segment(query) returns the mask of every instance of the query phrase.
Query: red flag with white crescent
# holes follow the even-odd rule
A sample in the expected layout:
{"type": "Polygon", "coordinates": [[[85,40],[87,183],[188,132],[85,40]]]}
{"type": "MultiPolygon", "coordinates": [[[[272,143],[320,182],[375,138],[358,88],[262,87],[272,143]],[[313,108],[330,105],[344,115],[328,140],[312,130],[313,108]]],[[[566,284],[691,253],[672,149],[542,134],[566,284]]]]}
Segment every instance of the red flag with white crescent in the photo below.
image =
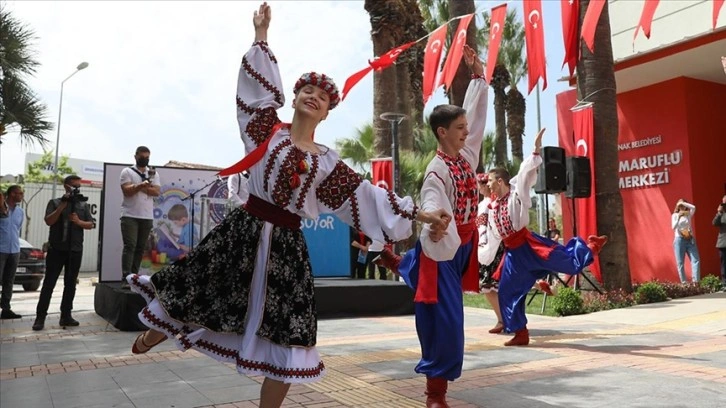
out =
{"type": "Polygon", "coordinates": [[[404,51],[412,46],[417,43],[417,41],[413,41],[408,43],[395,47],[376,59],[369,61],[369,65],[374,69],[379,71],[389,67],[394,64],[400,54],[404,51]]]}
{"type": "Polygon", "coordinates": [[[594,40],[596,28],[598,22],[606,0],[590,0],[583,21],[581,33],[582,38],[591,52],[594,52],[594,40]]]}
{"type": "Polygon", "coordinates": [[[448,24],[443,24],[432,33],[429,38],[425,49],[424,62],[423,81],[422,85],[424,104],[428,101],[435,90],[436,79],[447,32],[448,24]]]}
{"type": "Polygon", "coordinates": [[[463,47],[466,43],[467,32],[469,24],[475,14],[464,15],[461,19],[449,50],[446,61],[439,80],[439,84],[443,84],[448,89],[453,81],[463,55],[463,47]]]}
{"type": "MultiPolygon", "coordinates": [[[[596,205],[595,172],[593,171],[595,167],[594,142],[594,119],[592,105],[572,111],[572,116],[575,148],[574,155],[589,158],[591,181],[591,193],[589,197],[583,198],[579,198],[575,201],[577,220],[577,226],[578,234],[582,237],[587,237],[591,235],[598,235],[596,205]]],[[[597,259],[589,267],[594,276],[602,283],[600,267],[597,259]]]]}
{"type": "Polygon", "coordinates": [[[349,92],[352,88],[354,86],[368,74],[373,68],[369,66],[347,78],[344,84],[342,91],[342,96],[341,100],[345,100],[345,99],[349,92]]]}
{"type": "Polygon", "coordinates": [[[635,30],[633,41],[637,38],[638,33],[641,28],[646,38],[650,39],[651,30],[651,26],[655,11],[659,3],[659,0],[645,0],[643,9],[638,25],[635,30]]]}
{"type": "Polygon", "coordinates": [[[524,0],[523,5],[524,15],[526,16],[525,27],[525,38],[527,54],[529,93],[533,90],[541,77],[544,81],[543,86],[543,91],[547,86],[544,40],[544,31],[542,15],[542,8],[540,0],[524,0]]]}
{"type": "Polygon", "coordinates": [[[389,158],[380,158],[371,160],[372,178],[372,183],[377,186],[392,191],[393,189],[393,165],[392,158],[388,157],[389,158]]]}
{"type": "Polygon", "coordinates": [[[579,38],[578,34],[579,14],[580,0],[561,0],[561,10],[563,37],[565,49],[565,55],[563,65],[567,64],[570,72],[570,77],[572,77],[579,58],[579,38]]]}
{"type": "Polygon", "coordinates": [[[490,30],[489,34],[490,36],[486,72],[486,78],[490,84],[491,82],[494,68],[497,60],[506,18],[506,3],[492,9],[491,14],[490,30]]]}
{"type": "Polygon", "coordinates": [[[724,0],[713,0],[713,9],[712,24],[714,31],[716,28],[718,19],[720,11],[724,3],[724,0]]]}

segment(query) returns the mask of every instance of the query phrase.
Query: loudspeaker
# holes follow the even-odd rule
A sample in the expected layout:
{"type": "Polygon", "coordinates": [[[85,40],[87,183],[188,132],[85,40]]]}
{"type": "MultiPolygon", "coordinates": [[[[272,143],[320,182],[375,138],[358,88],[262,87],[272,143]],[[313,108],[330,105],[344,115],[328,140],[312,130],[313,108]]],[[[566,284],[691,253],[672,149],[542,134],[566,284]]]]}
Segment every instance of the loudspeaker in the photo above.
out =
{"type": "Polygon", "coordinates": [[[567,183],[567,188],[565,194],[566,198],[585,198],[591,196],[591,174],[590,161],[588,157],[577,156],[575,157],[567,157],[566,161],[567,183]]]}
{"type": "Polygon", "coordinates": [[[554,194],[566,191],[566,177],[565,150],[561,147],[547,146],[543,148],[541,153],[543,160],[542,164],[539,166],[537,180],[535,186],[535,192],[538,194],[554,194]]]}

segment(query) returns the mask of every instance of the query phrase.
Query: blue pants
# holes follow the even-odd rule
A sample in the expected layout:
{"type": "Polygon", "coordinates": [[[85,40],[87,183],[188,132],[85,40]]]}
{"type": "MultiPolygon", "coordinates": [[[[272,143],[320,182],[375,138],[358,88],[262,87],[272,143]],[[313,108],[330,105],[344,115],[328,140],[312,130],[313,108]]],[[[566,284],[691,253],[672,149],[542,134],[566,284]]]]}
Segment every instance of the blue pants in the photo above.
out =
{"type": "MultiPolygon", "coordinates": [[[[452,381],[460,377],[462,372],[464,348],[463,298],[461,280],[468,266],[472,247],[472,243],[460,246],[453,260],[437,263],[438,269],[437,289],[438,303],[434,304],[415,303],[416,328],[422,350],[422,358],[415,368],[415,372],[431,377],[443,378],[452,381]]],[[[417,287],[419,274],[419,257],[422,251],[420,241],[414,250],[407,252],[399,266],[399,271],[405,282],[415,291],[417,287]]]]}
{"type": "Polygon", "coordinates": [[[580,273],[583,268],[591,264],[594,260],[592,252],[581,238],[577,237],[572,239],[564,246],[533,233],[533,237],[547,247],[555,246],[547,260],[542,259],[533,251],[531,246],[527,243],[515,248],[507,250],[500,278],[498,295],[504,326],[507,332],[515,332],[526,327],[527,321],[525,313],[527,294],[537,279],[543,279],[551,272],[558,272],[573,275],[580,273]]]}
{"type": "Polygon", "coordinates": [[[687,254],[691,261],[692,277],[692,282],[698,282],[700,279],[700,258],[698,248],[696,244],[695,238],[687,239],[680,237],[676,237],[673,244],[678,273],[681,283],[686,283],[686,276],[684,266],[685,255],[687,254]]]}

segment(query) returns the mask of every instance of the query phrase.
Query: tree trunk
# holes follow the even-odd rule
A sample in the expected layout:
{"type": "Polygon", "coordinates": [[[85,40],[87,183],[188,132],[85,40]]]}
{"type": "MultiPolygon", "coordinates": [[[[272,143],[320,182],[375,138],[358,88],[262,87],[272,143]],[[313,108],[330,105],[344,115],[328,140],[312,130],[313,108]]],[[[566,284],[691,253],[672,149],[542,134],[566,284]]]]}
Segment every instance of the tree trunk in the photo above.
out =
{"type": "MultiPolygon", "coordinates": [[[[458,106],[462,106],[467,88],[471,79],[471,75],[467,66],[462,59],[448,93],[449,103],[458,106]]],[[[476,12],[473,0],[449,0],[449,9],[451,18],[476,12]]],[[[478,55],[477,30],[474,18],[467,29],[467,44],[475,50],[478,55]]],[[[455,33],[459,23],[459,19],[451,23],[449,31],[455,33]]],[[[452,38],[452,44],[456,40],[452,38]]]]}
{"type": "MultiPolygon", "coordinates": [[[[423,126],[423,113],[424,109],[422,83],[423,64],[426,42],[423,41],[418,45],[411,48],[402,56],[406,59],[398,65],[403,67],[404,61],[409,76],[406,81],[410,85],[409,88],[410,93],[405,98],[410,101],[410,122],[413,130],[423,126]]],[[[424,36],[428,33],[424,26],[424,20],[419,6],[417,0],[403,0],[404,15],[408,17],[404,34],[404,43],[416,40],[424,36]]],[[[413,149],[413,133],[410,134],[411,144],[409,149],[413,149]]]]}
{"type": "MultiPolygon", "coordinates": [[[[596,29],[594,46],[595,54],[591,53],[583,41],[580,45],[582,57],[577,66],[578,90],[579,99],[593,103],[594,127],[595,183],[598,233],[607,235],[610,239],[599,255],[604,287],[609,290],[621,288],[632,292],[631,278],[629,269],[627,239],[623,217],[623,206],[618,184],[618,124],[616,92],[608,8],[606,1],[596,29]]],[[[580,9],[580,19],[581,25],[590,0],[583,0],[580,9]]]]}
{"type": "Polygon", "coordinates": [[[492,76],[491,86],[493,90],[494,96],[495,130],[495,165],[504,167],[507,162],[507,140],[506,117],[506,95],[505,88],[509,85],[510,79],[509,73],[504,65],[499,64],[495,66],[492,76]]]}
{"type": "Polygon", "coordinates": [[[525,125],[526,102],[523,96],[518,90],[515,84],[512,84],[507,94],[506,103],[506,122],[508,136],[511,144],[511,156],[513,161],[521,163],[523,160],[523,140],[525,125]]]}

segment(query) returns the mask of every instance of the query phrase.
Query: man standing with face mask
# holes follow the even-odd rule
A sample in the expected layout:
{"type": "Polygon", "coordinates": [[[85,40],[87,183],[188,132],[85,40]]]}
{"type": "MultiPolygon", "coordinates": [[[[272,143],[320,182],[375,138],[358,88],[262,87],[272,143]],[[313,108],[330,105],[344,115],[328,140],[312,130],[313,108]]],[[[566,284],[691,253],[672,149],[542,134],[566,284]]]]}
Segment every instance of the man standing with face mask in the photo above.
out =
{"type": "Polygon", "coordinates": [[[92,217],[87,202],[88,198],[80,193],[81,179],[78,175],[69,175],[64,180],[65,193],[62,197],[49,200],[46,210],[45,223],[50,227],[48,243],[49,247],[46,259],[46,272],[36,310],[36,319],[32,327],[34,331],[43,330],[52,295],[61,271],[64,270],[64,287],[60,309],[61,313],[59,325],[65,327],[79,326],[79,322],[71,316],[79,271],[81,265],[84,236],[84,230],[95,228],[95,223],[92,217]]]}
{"type": "Polygon", "coordinates": [[[135,156],[136,166],[124,168],[120,175],[120,184],[123,195],[121,218],[121,231],[123,240],[122,265],[123,282],[130,273],[138,274],[143,253],[151,230],[153,226],[153,197],[160,196],[160,177],[153,167],[149,167],[150,150],[144,146],[139,146],[136,150],[135,156]]]}

